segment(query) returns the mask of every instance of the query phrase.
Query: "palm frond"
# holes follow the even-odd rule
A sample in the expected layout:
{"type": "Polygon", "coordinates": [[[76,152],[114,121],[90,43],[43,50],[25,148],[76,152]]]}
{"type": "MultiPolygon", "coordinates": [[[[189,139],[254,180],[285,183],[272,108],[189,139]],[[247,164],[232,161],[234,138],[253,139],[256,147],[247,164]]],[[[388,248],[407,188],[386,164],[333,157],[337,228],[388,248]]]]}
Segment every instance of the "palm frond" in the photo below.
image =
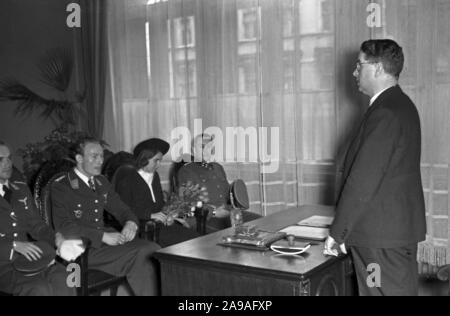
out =
{"type": "Polygon", "coordinates": [[[0,100],[8,100],[17,102],[17,107],[15,110],[16,114],[24,116],[30,115],[34,110],[41,110],[41,116],[46,119],[50,118],[61,105],[62,102],[54,100],[46,99],[35,93],[25,86],[14,79],[8,79],[0,82],[0,100]]]}
{"type": "Polygon", "coordinates": [[[54,88],[62,92],[66,91],[69,85],[72,74],[73,68],[73,57],[70,51],[66,49],[62,48],[54,48],[47,51],[44,57],[39,60],[38,65],[39,73],[40,71],[41,81],[49,86],[54,88]]]}

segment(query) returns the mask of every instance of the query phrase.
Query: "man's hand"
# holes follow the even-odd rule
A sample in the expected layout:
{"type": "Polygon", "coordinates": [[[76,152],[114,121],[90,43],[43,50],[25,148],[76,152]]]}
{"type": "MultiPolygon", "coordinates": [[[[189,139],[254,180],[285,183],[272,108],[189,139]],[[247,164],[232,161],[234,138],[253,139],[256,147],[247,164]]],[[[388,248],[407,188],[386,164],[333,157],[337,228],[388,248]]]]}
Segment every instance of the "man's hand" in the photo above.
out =
{"type": "Polygon", "coordinates": [[[106,231],[103,235],[102,240],[102,242],[110,246],[114,246],[121,245],[126,243],[126,238],[120,233],[115,232],[111,233],[106,233],[106,231]]]}
{"type": "MultiPolygon", "coordinates": [[[[333,237],[329,236],[328,237],[325,242],[323,254],[324,252],[324,255],[335,256],[337,257],[339,254],[337,249],[335,249],[335,247],[337,244],[333,237]]],[[[339,245],[340,250],[342,253],[347,254],[345,244],[340,244],[342,245],[339,245]]]]}
{"type": "Polygon", "coordinates": [[[129,242],[133,240],[135,238],[138,227],[135,222],[129,221],[128,220],[122,230],[122,235],[125,239],[125,242],[129,242]]]}
{"type": "Polygon", "coordinates": [[[42,257],[40,256],[44,253],[43,252],[40,248],[32,243],[26,242],[15,242],[14,245],[14,251],[24,256],[25,256],[28,261],[36,261],[42,257]]]}

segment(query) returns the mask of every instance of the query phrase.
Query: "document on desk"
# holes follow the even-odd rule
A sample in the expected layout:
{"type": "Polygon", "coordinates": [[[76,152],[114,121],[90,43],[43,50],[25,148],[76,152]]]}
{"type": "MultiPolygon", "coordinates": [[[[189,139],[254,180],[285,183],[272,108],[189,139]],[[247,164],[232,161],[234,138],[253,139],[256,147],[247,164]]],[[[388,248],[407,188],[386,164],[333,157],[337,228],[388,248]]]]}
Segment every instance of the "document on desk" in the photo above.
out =
{"type": "Polygon", "coordinates": [[[304,226],[314,227],[329,228],[331,225],[334,219],[334,217],[330,216],[320,216],[316,215],[307,218],[298,222],[297,225],[304,226]]]}
{"type": "Polygon", "coordinates": [[[329,234],[329,230],[328,228],[320,227],[314,227],[295,225],[291,225],[279,231],[283,232],[289,235],[292,235],[298,238],[321,241],[325,240],[329,234]]]}

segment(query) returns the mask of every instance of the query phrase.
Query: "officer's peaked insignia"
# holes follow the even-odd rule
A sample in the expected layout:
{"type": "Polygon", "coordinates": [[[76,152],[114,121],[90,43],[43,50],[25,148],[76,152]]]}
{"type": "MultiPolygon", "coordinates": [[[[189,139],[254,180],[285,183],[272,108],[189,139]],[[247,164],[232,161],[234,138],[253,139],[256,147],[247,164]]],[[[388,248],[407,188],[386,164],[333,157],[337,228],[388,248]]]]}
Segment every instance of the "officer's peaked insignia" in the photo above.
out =
{"type": "Polygon", "coordinates": [[[78,219],[80,219],[82,217],[83,211],[79,210],[75,210],[74,213],[75,217],[78,219]]]}

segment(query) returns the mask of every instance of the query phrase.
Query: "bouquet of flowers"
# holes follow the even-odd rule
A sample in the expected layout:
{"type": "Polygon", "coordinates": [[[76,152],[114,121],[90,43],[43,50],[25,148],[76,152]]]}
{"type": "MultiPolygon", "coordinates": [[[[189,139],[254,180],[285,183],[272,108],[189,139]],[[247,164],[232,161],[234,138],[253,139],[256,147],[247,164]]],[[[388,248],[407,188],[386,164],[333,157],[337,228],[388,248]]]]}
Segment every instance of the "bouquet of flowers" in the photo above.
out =
{"type": "Polygon", "coordinates": [[[198,184],[195,185],[191,182],[187,182],[179,187],[178,192],[171,195],[168,200],[162,211],[164,213],[169,217],[174,218],[183,218],[192,217],[194,214],[195,208],[200,201],[203,204],[205,204],[209,201],[208,197],[208,193],[205,187],[202,187],[198,184]]]}

